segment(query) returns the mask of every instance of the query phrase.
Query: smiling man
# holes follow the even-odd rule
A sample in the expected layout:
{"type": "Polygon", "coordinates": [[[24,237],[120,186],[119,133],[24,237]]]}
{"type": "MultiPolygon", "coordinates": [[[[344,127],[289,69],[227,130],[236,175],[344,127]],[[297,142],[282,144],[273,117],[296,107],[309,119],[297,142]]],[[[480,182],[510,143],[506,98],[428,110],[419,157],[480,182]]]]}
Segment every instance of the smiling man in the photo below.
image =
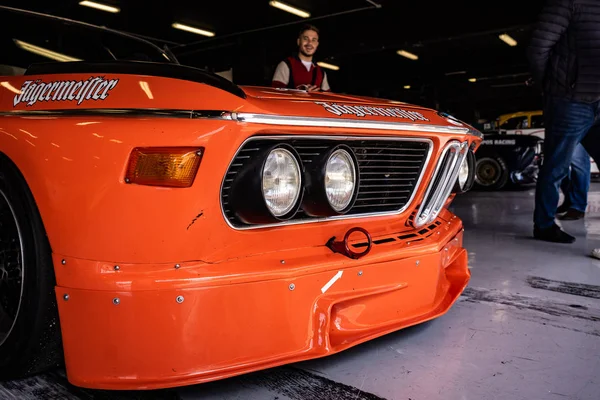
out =
{"type": "Polygon", "coordinates": [[[330,91],[326,73],[322,68],[313,62],[313,57],[319,45],[319,29],[312,25],[307,25],[302,28],[297,39],[298,50],[297,54],[289,57],[280,62],[275,71],[272,81],[272,86],[312,91],[330,91]]]}

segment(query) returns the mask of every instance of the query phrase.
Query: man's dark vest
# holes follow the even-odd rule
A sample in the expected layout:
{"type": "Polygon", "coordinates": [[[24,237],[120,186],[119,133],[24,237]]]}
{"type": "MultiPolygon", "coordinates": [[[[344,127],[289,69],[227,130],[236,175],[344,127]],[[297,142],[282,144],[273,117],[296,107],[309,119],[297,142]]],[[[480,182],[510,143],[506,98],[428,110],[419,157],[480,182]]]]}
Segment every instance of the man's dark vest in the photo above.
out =
{"type": "Polygon", "coordinates": [[[298,56],[291,56],[283,60],[291,71],[287,88],[295,89],[299,85],[304,84],[308,84],[316,86],[320,88],[323,81],[324,75],[320,66],[313,64],[310,81],[306,81],[306,77],[309,73],[304,65],[298,56]],[[305,80],[301,78],[305,76],[305,80]]]}

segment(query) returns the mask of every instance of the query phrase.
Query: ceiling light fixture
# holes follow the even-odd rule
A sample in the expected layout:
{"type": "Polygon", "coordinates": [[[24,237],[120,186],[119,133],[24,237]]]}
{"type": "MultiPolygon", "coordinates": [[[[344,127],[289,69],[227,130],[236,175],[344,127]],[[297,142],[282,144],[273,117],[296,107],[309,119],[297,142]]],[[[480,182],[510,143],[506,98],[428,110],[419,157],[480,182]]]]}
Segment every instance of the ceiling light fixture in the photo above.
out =
{"type": "Polygon", "coordinates": [[[331,64],[324,62],[317,62],[317,64],[323,68],[325,68],[337,71],[338,69],[339,71],[340,67],[336,65],[331,64]]]}
{"type": "Polygon", "coordinates": [[[408,58],[412,60],[417,60],[418,58],[418,56],[414,54],[404,50],[398,50],[397,53],[398,54],[404,57],[408,58]]]}
{"type": "Polygon", "coordinates": [[[56,52],[47,49],[28,43],[15,39],[13,39],[16,45],[20,48],[26,51],[61,62],[76,61],[82,61],[82,60],[56,52]]]}
{"type": "Polygon", "coordinates": [[[205,30],[186,25],[179,23],[173,23],[172,26],[173,28],[193,33],[206,36],[211,37],[215,36],[215,33],[205,30]]]}
{"type": "Polygon", "coordinates": [[[80,2],[79,1],[79,5],[97,9],[100,10],[113,13],[119,13],[120,9],[117,7],[103,4],[92,1],[85,0],[80,2]]]}
{"type": "Polygon", "coordinates": [[[404,89],[409,89],[412,87],[410,85],[406,85],[405,84],[404,89]]]}
{"type": "Polygon", "coordinates": [[[503,34],[499,35],[499,38],[510,46],[513,47],[517,45],[517,41],[507,34],[503,34]]]}
{"type": "Polygon", "coordinates": [[[469,80],[468,78],[469,82],[475,82],[478,80],[475,78],[469,78],[469,80]]]}
{"type": "Polygon", "coordinates": [[[457,71],[453,72],[448,72],[444,74],[447,76],[463,74],[466,74],[466,71],[457,71]]]}
{"type": "Polygon", "coordinates": [[[308,12],[278,1],[270,1],[269,4],[271,6],[290,13],[299,16],[299,17],[308,18],[310,17],[310,13],[308,12]]]}

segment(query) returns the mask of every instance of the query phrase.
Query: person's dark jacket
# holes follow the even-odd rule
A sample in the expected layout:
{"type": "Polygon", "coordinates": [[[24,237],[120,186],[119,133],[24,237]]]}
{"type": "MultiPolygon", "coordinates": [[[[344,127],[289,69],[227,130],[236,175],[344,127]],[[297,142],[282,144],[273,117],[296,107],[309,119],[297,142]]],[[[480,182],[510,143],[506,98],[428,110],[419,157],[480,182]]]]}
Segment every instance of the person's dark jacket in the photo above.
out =
{"type": "Polygon", "coordinates": [[[532,36],[527,52],[533,80],[537,84],[541,86],[545,96],[555,96],[564,97],[575,101],[592,102],[600,99],[600,0],[548,0],[542,10],[532,36]]]}

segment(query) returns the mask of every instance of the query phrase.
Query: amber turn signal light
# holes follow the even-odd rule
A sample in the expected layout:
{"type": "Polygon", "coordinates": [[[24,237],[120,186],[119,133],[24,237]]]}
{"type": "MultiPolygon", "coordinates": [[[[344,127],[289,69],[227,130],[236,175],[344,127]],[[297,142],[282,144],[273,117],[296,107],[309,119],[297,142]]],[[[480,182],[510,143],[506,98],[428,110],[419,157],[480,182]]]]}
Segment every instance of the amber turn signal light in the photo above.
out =
{"type": "Polygon", "coordinates": [[[134,148],[131,153],[125,177],[125,182],[131,184],[173,187],[190,187],[195,179],[203,154],[205,148],[191,147],[171,147],[163,148],[150,147],[146,148],[134,148]]]}

